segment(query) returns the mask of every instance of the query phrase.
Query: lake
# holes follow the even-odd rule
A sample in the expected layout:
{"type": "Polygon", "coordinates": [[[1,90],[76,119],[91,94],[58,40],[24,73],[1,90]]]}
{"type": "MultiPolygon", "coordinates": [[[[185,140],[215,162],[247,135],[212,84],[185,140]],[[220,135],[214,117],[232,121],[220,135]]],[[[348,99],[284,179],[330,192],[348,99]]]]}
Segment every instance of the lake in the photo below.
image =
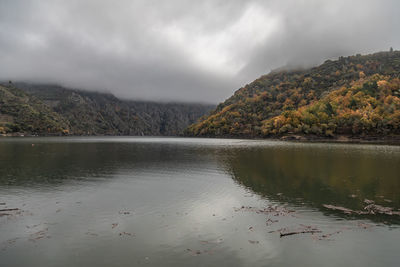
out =
{"type": "Polygon", "coordinates": [[[250,266],[398,266],[400,251],[400,150],[399,146],[286,142],[255,140],[125,137],[97,137],[39,138],[0,138],[0,232],[0,266],[250,266]]]}

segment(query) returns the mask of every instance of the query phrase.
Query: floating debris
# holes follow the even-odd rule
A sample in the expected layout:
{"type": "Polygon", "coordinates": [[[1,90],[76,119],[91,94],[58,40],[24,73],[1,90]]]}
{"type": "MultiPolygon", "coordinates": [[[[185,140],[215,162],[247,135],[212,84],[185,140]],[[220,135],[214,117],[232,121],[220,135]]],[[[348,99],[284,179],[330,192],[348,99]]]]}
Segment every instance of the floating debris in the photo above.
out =
{"type": "Polygon", "coordinates": [[[113,223],[112,225],[112,229],[116,228],[118,225],[118,223],[113,223]]]}
{"type": "Polygon", "coordinates": [[[224,239],[220,238],[216,240],[201,240],[199,241],[203,244],[219,244],[223,242],[223,240],[224,239]]]}
{"type": "Polygon", "coordinates": [[[94,233],[88,231],[89,232],[84,233],[87,235],[92,236],[98,236],[98,234],[94,233]]]}
{"type": "Polygon", "coordinates": [[[331,238],[332,236],[343,232],[342,230],[340,230],[330,233],[317,236],[315,237],[319,240],[332,240],[331,238]]]}
{"type": "Polygon", "coordinates": [[[128,211],[119,211],[119,214],[124,215],[128,215],[131,213],[128,211]]]}
{"type": "Polygon", "coordinates": [[[277,220],[273,220],[270,218],[266,220],[266,225],[268,226],[273,224],[274,223],[280,222],[277,220]]]}
{"type": "Polygon", "coordinates": [[[280,236],[281,238],[287,236],[301,234],[312,233],[310,234],[318,233],[322,233],[322,231],[315,227],[301,224],[300,225],[302,228],[295,230],[288,230],[287,228],[283,228],[276,231],[280,233],[280,236]]]}
{"type": "Polygon", "coordinates": [[[240,208],[234,208],[234,209],[236,212],[241,211],[245,211],[254,212],[258,214],[267,214],[275,216],[286,216],[290,214],[290,213],[294,213],[296,211],[286,209],[285,207],[276,205],[270,205],[262,209],[254,207],[248,206],[243,206],[240,208]]]}
{"type": "Polygon", "coordinates": [[[306,226],[302,229],[297,230],[286,232],[287,231],[280,232],[280,236],[281,238],[287,236],[301,234],[312,233],[310,234],[318,233],[322,233],[322,231],[314,227],[310,226],[306,226]]]}
{"type": "Polygon", "coordinates": [[[293,235],[299,234],[312,233],[310,234],[318,233],[322,233],[322,231],[320,230],[304,230],[300,231],[296,231],[284,233],[280,233],[280,237],[283,237],[293,235]]]}
{"type": "Polygon", "coordinates": [[[373,225],[360,222],[356,225],[361,228],[366,229],[373,227],[373,225]]]}
{"type": "Polygon", "coordinates": [[[251,244],[259,244],[260,242],[259,241],[249,240],[247,241],[251,244]]]}
{"type": "Polygon", "coordinates": [[[32,229],[37,227],[41,225],[42,224],[35,224],[37,225],[27,226],[25,227],[28,229],[32,229]]]}
{"type": "Polygon", "coordinates": [[[9,208],[7,209],[0,209],[0,212],[17,211],[21,210],[18,208],[9,208]]]}
{"type": "Polygon", "coordinates": [[[23,211],[18,208],[9,208],[5,209],[0,209],[0,217],[6,216],[10,217],[14,217],[18,215],[21,215],[23,211]]]}
{"type": "Polygon", "coordinates": [[[382,205],[373,204],[371,204],[363,208],[369,213],[367,214],[374,214],[379,213],[377,214],[394,215],[400,215],[400,211],[393,211],[393,208],[381,206],[382,205]]]}
{"type": "Polygon", "coordinates": [[[363,211],[357,210],[353,210],[346,208],[338,206],[324,204],[323,206],[328,209],[341,211],[342,212],[346,214],[370,215],[380,214],[387,215],[400,215],[400,211],[393,211],[393,208],[389,207],[385,207],[380,205],[374,204],[374,201],[366,199],[363,202],[369,205],[365,206],[363,211]]]}
{"type": "Polygon", "coordinates": [[[130,236],[134,236],[134,234],[127,232],[124,231],[124,232],[119,233],[119,236],[126,235],[130,236]]]}
{"type": "Polygon", "coordinates": [[[10,244],[15,244],[15,242],[20,238],[17,237],[15,238],[13,238],[6,241],[6,243],[12,245],[10,244]]]}
{"type": "Polygon", "coordinates": [[[330,205],[324,204],[323,206],[328,209],[341,211],[347,214],[350,214],[354,212],[353,210],[339,206],[330,205]]]}
{"type": "Polygon", "coordinates": [[[9,239],[5,241],[2,243],[3,247],[1,250],[4,251],[10,246],[15,244],[18,239],[21,239],[18,237],[10,239],[9,239]]]}
{"type": "Polygon", "coordinates": [[[372,200],[366,199],[364,199],[364,203],[367,204],[371,204],[376,203],[372,200]]]}
{"type": "Polygon", "coordinates": [[[30,236],[29,240],[34,242],[41,239],[46,238],[50,238],[50,237],[48,234],[47,236],[48,228],[46,228],[42,230],[34,233],[30,235],[30,236]]]}

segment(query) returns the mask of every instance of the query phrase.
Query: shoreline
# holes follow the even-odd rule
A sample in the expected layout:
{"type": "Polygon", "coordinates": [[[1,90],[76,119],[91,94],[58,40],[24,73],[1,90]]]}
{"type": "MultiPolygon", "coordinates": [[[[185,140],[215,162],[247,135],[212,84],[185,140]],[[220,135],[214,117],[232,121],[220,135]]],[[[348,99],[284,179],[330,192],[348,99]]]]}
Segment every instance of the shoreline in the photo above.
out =
{"type": "Polygon", "coordinates": [[[38,134],[14,133],[12,134],[0,134],[0,138],[8,138],[12,137],[16,138],[33,137],[151,137],[182,138],[197,138],[216,139],[220,138],[225,139],[233,139],[256,140],[284,141],[293,142],[316,143],[333,143],[356,144],[369,144],[392,145],[400,145],[400,135],[396,136],[386,136],[382,137],[378,136],[360,136],[340,135],[333,137],[323,137],[311,135],[307,136],[303,135],[288,135],[277,137],[268,137],[264,138],[251,136],[197,136],[177,135],[173,136],[165,135],[153,135],[155,136],[147,135],[103,135],[99,134],[91,135],[75,135],[71,134],[67,135],[57,134],[48,134],[44,135],[38,134]]]}

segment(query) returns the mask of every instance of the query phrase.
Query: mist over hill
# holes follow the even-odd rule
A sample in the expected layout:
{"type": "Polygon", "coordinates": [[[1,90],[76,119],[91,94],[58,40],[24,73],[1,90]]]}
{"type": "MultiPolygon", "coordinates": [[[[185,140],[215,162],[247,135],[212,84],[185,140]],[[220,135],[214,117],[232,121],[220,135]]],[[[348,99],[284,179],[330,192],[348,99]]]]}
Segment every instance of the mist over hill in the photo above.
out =
{"type": "Polygon", "coordinates": [[[0,134],[71,135],[140,135],[163,136],[179,136],[187,126],[216,106],[192,103],[163,103],[127,100],[121,100],[111,94],[91,92],[73,89],[68,89],[60,86],[23,83],[13,83],[0,85],[0,134]]]}

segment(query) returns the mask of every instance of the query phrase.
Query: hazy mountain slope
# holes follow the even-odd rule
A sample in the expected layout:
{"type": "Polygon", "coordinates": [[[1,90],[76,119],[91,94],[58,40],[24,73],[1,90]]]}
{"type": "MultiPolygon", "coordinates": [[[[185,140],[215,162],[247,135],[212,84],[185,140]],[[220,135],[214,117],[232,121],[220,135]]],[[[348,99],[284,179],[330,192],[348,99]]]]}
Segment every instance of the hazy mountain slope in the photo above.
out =
{"type": "Polygon", "coordinates": [[[25,132],[35,134],[39,133],[50,134],[59,134],[68,133],[69,127],[68,122],[61,116],[52,110],[40,100],[11,85],[1,86],[0,84],[0,134],[15,132],[25,132]]]}
{"type": "MultiPolygon", "coordinates": [[[[392,79],[400,76],[400,51],[384,52],[363,56],[359,55],[348,57],[342,57],[334,61],[329,60],[317,67],[305,70],[291,71],[277,71],[261,77],[253,82],[236,91],[234,95],[221,104],[208,116],[203,117],[196,123],[187,128],[185,133],[190,136],[226,136],[261,137],[279,135],[290,133],[296,133],[329,135],[338,133],[355,134],[351,131],[341,131],[340,128],[330,127],[328,132],[317,130],[325,127],[321,120],[313,121],[307,123],[303,122],[293,126],[277,124],[271,127],[271,118],[280,118],[288,116],[302,107],[313,105],[334,91],[344,87],[344,92],[352,87],[354,82],[362,83],[366,78],[365,82],[377,82],[368,78],[375,74],[386,75],[380,78],[392,84],[392,79]],[[313,128],[314,132],[303,130],[304,125],[304,129],[313,128]],[[287,126],[288,129],[282,128],[287,126]]],[[[353,110],[362,113],[362,107],[353,106],[353,110]]],[[[377,98],[382,94],[375,92],[372,97],[380,103],[377,98]]],[[[339,113],[344,107],[338,105],[339,113]]],[[[371,90],[380,90],[379,86],[371,90]]],[[[392,91],[392,97],[398,98],[392,91]]],[[[363,134],[364,132],[355,131],[359,134],[363,134]]]]}
{"type": "MultiPolygon", "coordinates": [[[[15,85],[23,90],[25,95],[29,95],[42,103],[51,114],[56,114],[65,121],[68,126],[69,134],[80,135],[167,135],[171,136],[181,134],[186,127],[197,120],[201,116],[212,110],[215,106],[211,105],[171,103],[159,103],[136,101],[129,101],[121,100],[110,94],[102,93],[89,92],[64,88],[59,86],[47,85],[36,85],[24,83],[16,83],[15,85]]],[[[46,133],[40,130],[40,134],[46,134],[46,133]]]]}

